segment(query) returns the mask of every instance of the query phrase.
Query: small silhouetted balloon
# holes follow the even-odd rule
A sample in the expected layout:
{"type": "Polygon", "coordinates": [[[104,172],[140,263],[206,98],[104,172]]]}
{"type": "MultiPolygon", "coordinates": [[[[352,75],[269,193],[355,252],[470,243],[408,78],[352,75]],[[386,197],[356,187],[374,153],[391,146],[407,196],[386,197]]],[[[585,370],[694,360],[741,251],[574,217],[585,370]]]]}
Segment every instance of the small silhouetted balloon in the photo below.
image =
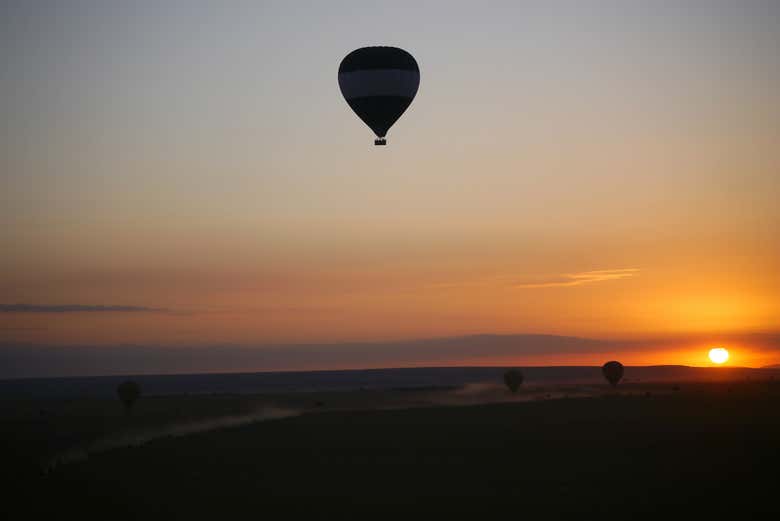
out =
{"type": "Polygon", "coordinates": [[[618,384],[622,377],[623,377],[624,369],[623,365],[617,361],[609,361],[603,365],[602,370],[604,376],[610,384],[614,387],[618,384]]]}
{"type": "Polygon", "coordinates": [[[126,381],[117,386],[117,393],[120,399],[127,411],[131,410],[134,404],[140,396],[141,392],[140,386],[135,381],[126,381]]]}
{"type": "Polygon", "coordinates": [[[512,369],[505,372],[504,376],[504,380],[505,384],[509,389],[512,393],[516,393],[523,381],[523,375],[518,369],[512,369]]]}

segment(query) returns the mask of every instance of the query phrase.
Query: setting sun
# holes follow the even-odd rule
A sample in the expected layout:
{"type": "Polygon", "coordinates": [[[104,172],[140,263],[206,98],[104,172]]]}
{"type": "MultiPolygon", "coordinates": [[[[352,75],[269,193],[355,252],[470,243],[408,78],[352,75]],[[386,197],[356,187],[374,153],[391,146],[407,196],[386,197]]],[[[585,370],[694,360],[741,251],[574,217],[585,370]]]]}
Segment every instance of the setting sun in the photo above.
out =
{"type": "Polygon", "coordinates": [[[726,362],[729,358],[729,354],[727,349],[718,347],[720,348],[714,348],[709,351],[709,357],[712,362],[716,364],[722,364],[726,362]]]}

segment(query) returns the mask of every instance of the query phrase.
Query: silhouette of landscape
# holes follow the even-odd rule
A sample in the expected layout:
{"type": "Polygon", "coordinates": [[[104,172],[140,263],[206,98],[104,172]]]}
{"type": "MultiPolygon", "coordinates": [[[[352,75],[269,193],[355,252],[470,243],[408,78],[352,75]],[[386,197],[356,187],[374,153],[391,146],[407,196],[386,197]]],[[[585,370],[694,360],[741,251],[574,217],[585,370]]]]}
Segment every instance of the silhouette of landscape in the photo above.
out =
{"type": "MultiPolygon", "coordinates": [[[[445,368],[384,370],[386,387],[361,388],[373,371],[348,371],[310,375],[320,390],[300,386],[297,391],[253,392],[245,379],[303,381],[307,374],[203,375],[146,377],[151,389],[177,389],[177,393],[139,395],[130,414],[117,396],[95,392],[99,386],[80,387],[82,395],[59,393],[64,380],[47,382],[51,394],[29,399],[22,381],[2,381],[3,461],[15,477],[11,504],[33,515],[53,515],[63,511],[78,512],[83,519],[102,518],[109,510],[116,519],[164,516],[204,518],[272,507],[293,509],[314,501],[321,512],[344,512],[359,505],[430,506],[444,510],[479,506],[484,500],[509,506],[521,496],[526,514],[555,516],[607,514],[616,508],[628,515],[640,515],[654,509],[739,514],[750,501],[751,512],[776,512],[772,475],[780,462],[775,444],[780,431],[780,371],[767,369],[659,367],[628,367],[616,388],[609,385],[598,367],[523,368],[524,378],[515,393],[506,388],[503,368],[445,368]],[[235,379],[234,391],[212,392],[197,380],[218,378],[222,386],[235,379]],[[729,496],[712,501],[712,492],[727,488],[729,496]],[[178,382],[168,386],[154,379],[178,382]]],[[[101,390],[115,389],[112,378],[101,378],[101,390]]]]}

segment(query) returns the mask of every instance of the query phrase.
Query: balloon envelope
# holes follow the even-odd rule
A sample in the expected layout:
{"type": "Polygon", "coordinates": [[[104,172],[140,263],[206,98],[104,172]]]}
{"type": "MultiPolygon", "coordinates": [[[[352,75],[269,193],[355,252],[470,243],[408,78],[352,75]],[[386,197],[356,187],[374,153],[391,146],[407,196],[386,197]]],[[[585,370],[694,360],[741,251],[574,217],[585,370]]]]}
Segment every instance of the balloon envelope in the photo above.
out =
{"type": "Polygon", "coordinates": [[[504,376],[504,380],[505,384],[509,389],[512,393],[516,393],[523,381],[523,375],[518,369],[512,369],[505,372],[504,376]]]}
{"type": "Polygon", "coordinates": [[[408,108],[417,93],[420,77],[418,65],[413,56],[406,51],[393,47],[364,47],[351,52],[341,62],[338,73],[339,87],[348,104],[353,110],[374,132],[379,139],[375,144],[384,144],[384,138],[390,128],[408,108]]]}
{"type": "Polygon", "coordinates": [[[624,371],[624,367],[620,362],[616,361],[609,361],[602,366],[602,371],[604,376],[607,380],[614,388],[622,378],[624,371]]]}
{"type": "Polygon", "coordinates": [[[117,386],[117,393],[119,397],[126,409],[131,409],[133,405],[140,395],[140,387],[135,381],[126,381],[117,386]]]}

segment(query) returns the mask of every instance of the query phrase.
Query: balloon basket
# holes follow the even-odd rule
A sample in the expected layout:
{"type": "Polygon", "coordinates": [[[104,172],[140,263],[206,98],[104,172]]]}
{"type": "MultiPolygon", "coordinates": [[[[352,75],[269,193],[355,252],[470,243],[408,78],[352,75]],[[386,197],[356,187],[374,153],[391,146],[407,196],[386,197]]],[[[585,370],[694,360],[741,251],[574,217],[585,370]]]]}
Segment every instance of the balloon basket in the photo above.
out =
{"type": "Polygon", "coordinates": [[[384,138],[379,138],[374,141],[374,144],[377,146],[382,146],[386,145],[386,139],[384,138]]]}

